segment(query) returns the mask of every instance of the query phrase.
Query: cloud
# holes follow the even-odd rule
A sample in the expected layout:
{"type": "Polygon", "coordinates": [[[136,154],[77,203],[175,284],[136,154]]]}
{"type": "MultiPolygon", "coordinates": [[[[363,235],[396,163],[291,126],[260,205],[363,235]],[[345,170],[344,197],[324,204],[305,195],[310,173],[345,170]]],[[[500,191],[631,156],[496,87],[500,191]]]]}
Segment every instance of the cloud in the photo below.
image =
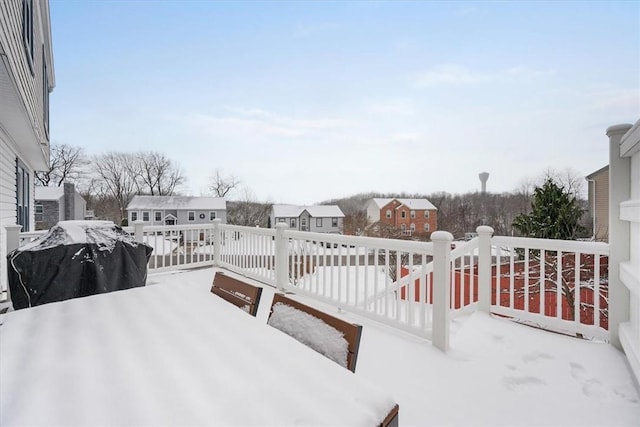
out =
{"type": "Polygon", "coordinates": [[[236,134],[243,135],[250,134],[264,136],[273,136],[289,138],[296,138],[320,132],[343,128],[350,126],[351,122],[339,119],[322,118],[318,119],[303,119],[290,117],[255,108],[247,108],[227,107],[226,110],[232,114],[222,115],[195,114],[182,117],[180,120],[197,127],[209,133],[236,134]]]}
{"type": "Polygon", "coordinates": [[[398,99],[394,100],[381,101],[373,102],[366,107],[367,111],[375,114],[396,115],[409,116],[415,114],[415,108],[412,102],[408,100],[398,99]]]}
{"type": "Polygon", "coordinates": [[[479,84],[507,79],[525,80],[553,74],[552,71],[533,70],[527,67],[521,66],[516,66],[491,72],[483,72],[473,71],[468,68],[454,64],[442,64],[436,66],[429,70],[416,75],[414,79],[417,86],[422,87],[432,87],[446,85],[470,85],[479,84]]]}

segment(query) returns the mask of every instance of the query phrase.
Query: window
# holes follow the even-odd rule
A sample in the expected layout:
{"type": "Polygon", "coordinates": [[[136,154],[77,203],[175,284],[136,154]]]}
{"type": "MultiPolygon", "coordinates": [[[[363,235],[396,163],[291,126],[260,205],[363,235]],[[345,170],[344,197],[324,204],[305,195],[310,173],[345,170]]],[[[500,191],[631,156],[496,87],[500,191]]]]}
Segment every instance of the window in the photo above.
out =
{"type": "Polygon", "coordinates": [[[323,219],[321,218],[316,218],[316,227],[322,227],[323,225],[323,219]]]}
{"type": "Polygon", "coordinates": [[[386,218],[390,219],[392,216],[392,212],[389,208],[386,212],[386,218]]]}
{"type": "Polygon", "coordinates": [[[291,218],[290,223],[290,227],[292,228],[296,228],[296,220],[295,218],[291,218]]]}
{"type": "Polygon", "coordinates": [[[209,214],[209,220],[212,221],[215,219],[216,219],[216,212],[214,211],[210,211],[209,214]]]}
{"type": "Polygon", "coordinates": [[[332,227],[338,227],[338,219],[339,218],[336,217],[332,218],[332,227]]]}
{"type": "Polygon", "coordinates": [[[403,234],[406,233],[406,224],[402,223],[404,224],[401,224],[401,231],[403,234]]]}
{"type": "Polygon", "coordinates": [[[142,220],[145,222],[149,222],[150,218],[150,212],[146,211],[143,211],[142,214],[142,220]]]}
{"type": "Polygon", "coordinates": [[[404,218],[402,219],[406,218],[406,211],[401,211],[401,218],[404,218]]]}
{"type": "Polygon", "coordinates": [[[33,33],[33,0],[22,0],[22,7],[23,21],[22,34],[24,47],[27,55],[27,61],[33,74],[34,46],[33,33]]]}
{"type": "Polygon", "coordinates": [[[277,221],[278,222],[284,223],[286,222],[285,218],[278,218],[277,221]]]}
{"type": "Polygon", "coordinates": [[[306,227],[306,218],[301,218],[301,225],[302,227],[306,227]]]}
{"type": "Polygon", "coordinates": [[[16,159],[16,193],[17,215],[17,224],[22,226],[22,232],[30,231],[30,179],[29,174],[25,166],[20,161],[16,159]]]}
{"type": "Polygon", "coordinates": [[[43,123],[45,134],[48,139],[49,133],[49,88],[48,75],[46,63],[46,58],[43,47],[42,61],[43,65],[43,119],[43,123]]]}
{"type": "Polygon", "coordinates": [[[35,221],[38,222],[42,222],[43,220],[43,207],[42,203],[36,203],[34,207],[35,217],[35,221]]]}
{"type": "Polygon", "coordinates": [[[429,211],[427,210],[425,210],[424,216],[425,218],[429,218],[429,211]]]}
{"type": "Polygon", "coordinates": [[[414,233],[416,229],[416,227],[414,223],[411,223],[410,225],[410,229],[411,233],[414,233]]]}
{"type": "Polygon", "coordinates": [[[416,216],[416,214],[414,210],[411,210],[410,212],[410,216],[413,220],[416,216]]]}
{"type": "Polygon", "coordinates": [[[137,221],[138,217],[138,213],[136,211],[132,211],[134,212],[131,212],[131,222],[133,222],[137,221]]]}
{"type": "Polygon", "coordinates": [[[195,211],[188,211],[188,221],[195,221],[195,211]]]}
{"type": "Polygon", "coordinates": [[[154,221],[157,222],[161,222],[162,220],[162,212],[160,211],[155,211],[154,214],[154,221]]]}
{"type": "Polygon", "coordinates": [[[428,223],[425,223],[424,226],[424,230],[425,232],[429,232],[430,231],[430,227],[428,223]]]}

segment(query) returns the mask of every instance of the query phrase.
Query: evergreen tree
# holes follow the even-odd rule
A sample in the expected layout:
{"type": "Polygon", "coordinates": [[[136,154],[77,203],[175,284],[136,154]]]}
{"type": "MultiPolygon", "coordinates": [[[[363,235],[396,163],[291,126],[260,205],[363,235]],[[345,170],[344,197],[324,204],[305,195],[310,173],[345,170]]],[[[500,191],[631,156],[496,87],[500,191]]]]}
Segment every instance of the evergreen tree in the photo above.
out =
{"type": "Polygon", "coordinates": [[[580,219],[584,212],[575,196],[569,191],[565,190],[564,186],[560,186],[550,177],[541,187],[536,187],[534,191],[531,214],[519,214],[513,221],[513,227],[524,237],[573,240],[577,238],[580,233],[585,231],[584,227],[579,223],[580,219]]]}

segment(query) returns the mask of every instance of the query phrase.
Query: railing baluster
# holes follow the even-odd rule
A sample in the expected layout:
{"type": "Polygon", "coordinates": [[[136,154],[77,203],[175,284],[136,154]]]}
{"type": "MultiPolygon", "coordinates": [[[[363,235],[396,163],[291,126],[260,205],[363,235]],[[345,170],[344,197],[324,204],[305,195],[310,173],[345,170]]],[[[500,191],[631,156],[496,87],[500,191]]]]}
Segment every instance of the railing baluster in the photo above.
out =
{"type": "Polygon", "coordinates": [[[563,307],[562,301],[563,293],[562,283],[563,275],[563,260],[562,251],[557,251],[556,272],[556,318],[563,319],[562,307],[563,307]]]}
{"type": "Polygon", "coordinates": [[[545,272],[546,268],[546,254],[544,249],[540,249],[540,260],[539,265],[540,275],[539,279],[540,287],[540,315],[547,316],[546,309],[546,276],[545,272]]]}
{"type": "Polygon", "coordinates": [[[581,279],[580,269],[581,263],[581,255],[579,252],[575,252],[574,255],[574,307],[569,307],[569,309],[574,311],[573,319],[578,328],[581,322],[581,285],[580,287],[581,279]]]}

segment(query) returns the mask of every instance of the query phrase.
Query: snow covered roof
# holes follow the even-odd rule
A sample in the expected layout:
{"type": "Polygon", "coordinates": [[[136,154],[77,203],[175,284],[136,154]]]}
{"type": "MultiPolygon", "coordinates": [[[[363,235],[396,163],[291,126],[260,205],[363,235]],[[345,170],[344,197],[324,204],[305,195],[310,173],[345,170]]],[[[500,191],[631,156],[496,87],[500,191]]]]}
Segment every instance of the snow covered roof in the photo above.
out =
{"type": "Polygon", "coordinates": [[[344,217],[344,213],[341,210],[337,205],[317,205],[313,206],[307,206],[303,208],[313,217],[344,217]]]}
{"type": "Polygon", "coordinates": [[[344,217],[344,214],[337,205],[323,205],[303,206],[284,204],[275,204],[273,208],[274,217],[279,218],[281,217],[286,218],[296,218],[300,216],[305,209],[309,213],[311,217],[344,217]]]}
{"type": "Polygon", "coordinates": [[[61,186],[48,186],[44,187],[40,186],[35,186],[35,200],[49,201],[53,201],[58,200],[64,196],[64,188],[61,186]]]}
{"type": "Polygon", "coordinates": [[[178,196],[161,196],[135,195],[127,207],[127,210],[140,209],[171,209],[184,210],[188,209],[193,210],[226,210],[226,201],[224,198],[212,197],[178,196]]]}
{"type": "Polygon", "coordinates": [[[302,211],[302,209],[300,206],[284,204],[275,204],[272,206],[274,217],[298,217],[302,211]]]}
{"type": "Polygon", "coordinates": [[[401,204],[405,205],[411,209],[420,210],[438,210],[428,199],[424,198],[375,198],[371,200],[373,200],[380,209],[389,203],[394,200],[398,200],[401,204]]]}

